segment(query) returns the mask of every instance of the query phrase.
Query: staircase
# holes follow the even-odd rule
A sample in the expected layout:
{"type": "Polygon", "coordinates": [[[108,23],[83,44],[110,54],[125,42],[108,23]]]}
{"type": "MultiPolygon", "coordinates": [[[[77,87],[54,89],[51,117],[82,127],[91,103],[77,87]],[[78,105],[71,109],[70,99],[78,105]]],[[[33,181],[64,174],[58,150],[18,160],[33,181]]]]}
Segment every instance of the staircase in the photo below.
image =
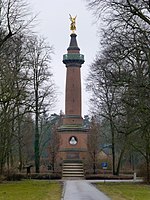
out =
{"type": "Polygon", "coordinates": [[[71,163],[67,162],[69,163],[63,163],[62,174],[62,178],[65,179],[70,179],[68,180],[74,179],[72,180],[79,179],[84,179],[84,176],[83,163],[73,163],[69,162],[71,163]]]}

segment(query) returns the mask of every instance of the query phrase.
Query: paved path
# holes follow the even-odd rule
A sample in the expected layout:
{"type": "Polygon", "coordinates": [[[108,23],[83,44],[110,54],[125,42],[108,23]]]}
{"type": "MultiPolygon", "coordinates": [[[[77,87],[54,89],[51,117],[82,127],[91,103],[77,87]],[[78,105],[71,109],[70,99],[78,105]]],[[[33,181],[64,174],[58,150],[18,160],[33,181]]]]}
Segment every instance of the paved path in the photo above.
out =
{"type": "Polygon", "coordinates": [[[62,200],[110,200],[110,198],[109,198],[93,186],[93,185],[86,181],[82,180],[69,180],[64,182],[64,190],[62,200]]]}

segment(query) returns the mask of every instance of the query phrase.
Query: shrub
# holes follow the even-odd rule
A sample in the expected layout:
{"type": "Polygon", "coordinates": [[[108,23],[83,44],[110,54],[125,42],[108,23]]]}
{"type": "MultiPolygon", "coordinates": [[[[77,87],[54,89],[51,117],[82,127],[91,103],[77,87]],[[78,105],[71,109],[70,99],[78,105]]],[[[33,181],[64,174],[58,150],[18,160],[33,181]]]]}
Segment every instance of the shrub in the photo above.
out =
{"type": "Polygon", "coordinates": [[[14,173],[10,173],[6,175],[6,180],[9,181],[18,181],[22,180],[23,176],[20,174],[14,173]]]}
{"type": "Polygon", "coordinates": [[[4,175],[0,175],[0,183],[1,183],[6,180],[6,177],[4,175]]]}
{"type": "Polygon", "coordinates": [[[57,179],[61,179],[61,173],[32,173],[28,176],[28,178],[26,174],[23,174],[21,175],[25,178],[37,179],[42,180],[57,179]]]}
{"type": "MultiPolygon", "coordinates": [[[[143,163],[139,168],[138,172],[138,176],[143,177],[144,182],[148,182],[149,184],[150,180],[148,180],[148,175],[146,167],[146,164],[143,163]]],[[[150,170],[149,173],[150,175],[150,170]]]]}

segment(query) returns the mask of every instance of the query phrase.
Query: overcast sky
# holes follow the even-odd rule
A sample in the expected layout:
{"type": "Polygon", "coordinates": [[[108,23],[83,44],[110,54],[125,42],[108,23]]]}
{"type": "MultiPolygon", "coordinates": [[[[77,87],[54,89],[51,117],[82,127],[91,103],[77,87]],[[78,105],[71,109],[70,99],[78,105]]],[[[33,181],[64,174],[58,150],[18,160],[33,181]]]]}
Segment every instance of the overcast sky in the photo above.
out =
{"type": "Polygon", "coordinates": [[[53,45],[54,49],[54,55],[52,55],[52,70],[54,75],[54,79],[57,86],[59,94],[58,98],[59,102],[57,103],[56,108],[51,112],[59,114],[60,110],[65,111],[65,88],[66,68],[62,61],[63,54],[67,54],[67,49],[69,45],[70,39],[70,24],[69,15],[70,13],[73,17],[77,15],[76,24],[77,28],[76,32],[78,45],[80,48],[80,53],[85,55],[85,62],[82,66],[81,70],[82,86],[82,116],[89,113],[88,97],[89,95],[85,90],[85,80],[88,74],[89,66],[92,62],[98,50],[98,45],[97,28],[91,13],[86,7],[86,0],[28,0],[31,5],[32,11],[35,13],[39,13],[38,18],[37,32],[41,35],[45,36],[50,45],[53,45]]]}

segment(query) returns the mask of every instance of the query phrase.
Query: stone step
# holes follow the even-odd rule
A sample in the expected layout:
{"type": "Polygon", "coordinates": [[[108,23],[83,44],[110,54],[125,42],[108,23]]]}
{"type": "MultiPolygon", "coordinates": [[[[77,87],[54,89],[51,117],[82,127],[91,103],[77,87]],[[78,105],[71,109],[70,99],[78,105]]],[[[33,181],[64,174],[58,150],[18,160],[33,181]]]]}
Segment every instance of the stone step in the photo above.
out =
{"type": "Polygon", "coordinates": [[[83,167],[83,165],[74,165],[76,164],[72,165],[70,164],[66,165],[66,164],[62,166],[64,167],[83,167]]]}
{"type": "Polygon", "coordinates": [[[66,171],[65,173],[63,170],[63,174],[83,174],[83,170],[82,172],[74,171],[70,172],[66,171]]]}
{"type": "Polygon", "coordinates": [[[63,169],[83,169],[83,167],[77,167],[67,166],[63,166],[63,169]]]}
{"type": "Polygon", "coordinates": [[[81,169],[77,169],[73,170],[75,169],[71,169],[65,168],[67,169],[63,169],[63,171],[78,171],[83,172],[85,170],[81,169]]]}
{"type": "Polygon", "coordinates": [[[65,178],[68,179],[66,178],[72,179],[70,178],[74,179],[79,178],[84,179],[84,175],[83,164],[81,163],[64,163],[63,165],[62,174],[62,178],[65,179],[65,178]]]}
{"type": "Polygon", "coordinates": [[[65,168],[65,166],[76,167],[83,167],[83,165],[71,165],[67,164],[69,165],[63,165],[65,168]]]}
{"type": "Polygon", "coordinates": [[[82,170],[63,170],[63,172],[73,173],[74,172],[81,173],[85,172],[82,170]]]}
{"type": "Polygon", "coordinates": [[[73,162],[65,162],[62,164],[66,165],[64,164],[68,164],[75,165],[73,164],[78,165],[83,165],[83,163],[73,162]]]}
{"type": "Polygon", "coordinates": [[[63,177],[84,177],[84,175],[82,174],[63,174],[63,177]]]}
{"type": "Polygon", "coordinates": [[[67,171],[84,171],[82,168],[78,169],[73,168],[75,169],[69,168],[63,168],[63,172],[64,170],[67,171]]]}

